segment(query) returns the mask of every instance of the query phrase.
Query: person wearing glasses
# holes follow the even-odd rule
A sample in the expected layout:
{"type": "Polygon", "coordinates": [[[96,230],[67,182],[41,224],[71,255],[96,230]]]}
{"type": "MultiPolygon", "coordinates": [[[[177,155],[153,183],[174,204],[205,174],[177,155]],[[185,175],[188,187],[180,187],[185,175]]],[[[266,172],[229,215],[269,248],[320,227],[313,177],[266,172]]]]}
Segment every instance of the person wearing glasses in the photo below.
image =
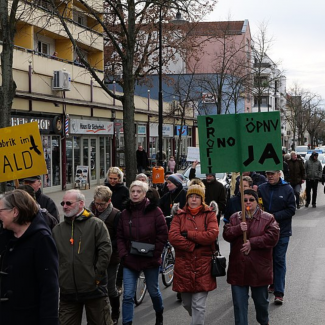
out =
{"type": "Polygon", "coordinates": [[[112,245],[112,253],[107,271],[108,280],[107,283],[108,294],[112,310],[112,320],[114,325],[118,323],[120,312],[120,300],[119,293],[116,286],[117,271],[118,271],[120,261],[117,249],[117,228],[119,221],[121,213],[118,209],[114,208],[112,202],[111,203],[112,191],[108,187],[100,185],[96,187],[94,193],[94,198],[89,207],[90,211],[97,217],[102,220],[105,224],[109,233],[112,245]]]}
{"type": "Polygon", "coordinates": [[[25,191],[18,189],[0,196],[0,293],[0,324],[42,324],[59,325],[58,312],[59,291],[58,274],[58,253],[50,229],[43,217],[35,200],[25,191]]]}
{"type": "Polygon", "coordinates": [[[83,309],[85,307],[88,324],[93,324],[104,325],[112,323],[107,288],[107,270],[112,252],[111,242],[108,231],[103,221],[95,217],[91,211],[85,208],[85,196],[78,190],[73,189],[65,192],[61,205],[63,209],[64,217],[64,221],[53,228],[53,236],[56,243],[59,255],[59,272],[60,296],[59,315],[60,325],[81,324],[83,309]]]}
{"type": "Polygon", "coordinates": [[[256,313],[256,319],[259,324],[265,325],[269,324],[268,307],[269,307],[268,286],[273,280],[272,254],[273,248],[278,243],[280,230],[278,224],[272,215],[260,209],[258,203],[258,196],[256,191],[252,189],[246,189],[244,192],[245,213],[246,221],[243,221],[241,211],[234,213],[224,227],[223,238],[231,244],[229,260],[229,265],[227,273],[227,281],[231,286],[234,311],[235,320],[235,324],[248,325],[248,309],[249,289],[251,289],[252,298],[254,302],[256,313]],[[242,236],[246,232],[247,240],[245,243],[242,236]]]}
{"type": "Polygon", "coordinates": [[[212,254],[215,250],[215,242],[218,236],[219,230],[217,219],[218,207],[214,210],[205,204],[205,185],[201,182],[189,186],[186,196],[186,204],[182,209],[178,209],[171,223],[169,234],[169,240],[175,250],[175,262],[174,271],[173,290],[181,294],[183,306],[192,318],[191,324],[205,324],[205,310],[208,293],[216,288],[216,278],[211,276],[211,258],[212,254]]]}

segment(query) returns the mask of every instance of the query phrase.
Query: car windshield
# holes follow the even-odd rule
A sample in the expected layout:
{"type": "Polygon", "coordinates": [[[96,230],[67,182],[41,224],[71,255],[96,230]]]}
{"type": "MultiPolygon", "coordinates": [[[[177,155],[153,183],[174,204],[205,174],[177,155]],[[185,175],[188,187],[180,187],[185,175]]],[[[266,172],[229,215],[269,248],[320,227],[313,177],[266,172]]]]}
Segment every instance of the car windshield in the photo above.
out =
{"type": "MultiPolygon", "coordinates": [[[[196,178],[204,179],[206,178],[206,174],[202,174],[201,172],[201,168],[202,167],[198,166],[196,168],[196,178]]],[[[216,174],[216,179],[223,179],[224,177],[224,173],[216,173],[215,176],[216,174]]],[[[185,170],[184,176],[187,178],[189,178],[190,169],[192,168],[189,168],[186,172],[185,170]]]]}

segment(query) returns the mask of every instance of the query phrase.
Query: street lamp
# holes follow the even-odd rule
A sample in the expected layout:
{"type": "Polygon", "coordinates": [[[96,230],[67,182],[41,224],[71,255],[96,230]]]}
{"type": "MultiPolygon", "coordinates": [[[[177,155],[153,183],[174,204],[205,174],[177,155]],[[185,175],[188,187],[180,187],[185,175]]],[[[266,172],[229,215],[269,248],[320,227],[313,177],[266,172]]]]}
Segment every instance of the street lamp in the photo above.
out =
{"type": "MultiPolygon", "coordinates": [[[[158,166],[162,166],[163,164],[163,157],[162,153],[163,141],[163,106],[162,83],[162,9],[163,5],[161,4],[159,8],[159,61],[158,80],[159,84],[158,97],[158,145],[159,155],[157,161],[158,166]]],[[[177,25],[180,25],[186,23],[186,20],[183,19],[179,10],[178,11],[175,18],[175,19],[170,22],[177,25]]]]}

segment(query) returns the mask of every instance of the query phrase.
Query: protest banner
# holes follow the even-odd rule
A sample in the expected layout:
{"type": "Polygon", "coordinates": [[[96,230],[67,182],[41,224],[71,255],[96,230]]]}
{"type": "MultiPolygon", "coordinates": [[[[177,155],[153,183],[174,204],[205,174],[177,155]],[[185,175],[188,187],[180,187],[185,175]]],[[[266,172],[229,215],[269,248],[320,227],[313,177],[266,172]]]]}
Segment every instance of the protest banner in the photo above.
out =
{"type": "Polygon", "coordinates": [[[195,160],[200,161],[200,154],[199,147],[188,147],[187,150],[187,156],[186,160],[190,162],[197,161],[195,160]]]}
{"type": "Polygon", "coordinates": [[[262,171],[269,170],[282,170],[283,166],[282,156],[280,112],[257,113],[251,113],[219,115],[198,116],[198,127],[201,163],[201,173],[226,172],[262,171]]]}
{"type": "Polygon", "coordinates": [[[47,170],[40,134],[37,121],[16,126],[4,128],[0,128],[0,182],[2,182],[24,178],[30,176],[46,174],[47,170]]]}

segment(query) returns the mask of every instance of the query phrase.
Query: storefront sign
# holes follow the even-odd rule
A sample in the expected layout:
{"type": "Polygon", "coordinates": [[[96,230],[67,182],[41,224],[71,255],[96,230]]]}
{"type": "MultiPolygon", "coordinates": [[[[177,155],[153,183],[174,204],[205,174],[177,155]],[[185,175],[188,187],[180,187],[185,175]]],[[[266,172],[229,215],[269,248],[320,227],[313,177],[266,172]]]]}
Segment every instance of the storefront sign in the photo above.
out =
{"type": "Polygon", "coordinates": [[[0,182],[2,182],[24,178],[30,176],[46,174],[47,170],[40,134],[37,121],[36,122],[28,123],[17,126],[9,127],[0,129],[0,182]]]}
{"type": "MultiPolygon", "coordinates": [[[[187,126],[183,126],[182,129],[182,133],[181,131],[182,136],[187,136],[187,126]]],[[[180,135],[180,131],[181,127],[180,126],[176,126],[176,135],[178,136],[180,135]]]]}
{"type": "Polygon", "coordinates": [[[53,129],[52,125],[53,123],[53,119],[52,118],[48,118],[28,117],[24,117],[12,116],[11,119],[11,126],[16,126],[24,124],[33,122],[37,122],[38,126],[42,134],[42,132],[43,131],[47,131],[43,133],[48,133],[53,129]]]}
{"type": "Polygon", "coordinates": [[[80,189],[89,189],[89,167],[87,166],[80,166],[80,165],[76,167],[75,182],[75,188],[80,189]]]}
{"type": "Polygon", "coordinates": [[[146,135],[146,126],[144,125],[138,125],[138,135],[146,135]]]}
{"type": "MultiPolygon", "coordinates": [[[[163,137],[173,137],[174,135],[173,129],[173,125],[167,124],[163,124],[163,137]]],[[[150,123],[150,127],[149,125],[150,131],[150,136],[154,137],[158,137],[158,124],[156,123],[150,123]]]]}
{"type": "Polygon", "coordinates": [[[114,123],[109,121],[100,121],[90,120],[76,119],[70,118],[70,134],[113,134],[114,132],[114,123]]]}
{"type": "Polygon", "coordinates": [[[268,170],[282,170],[283,166],[282,157],[280,112],[275,112],[217,115],[198,116],[198,124],[200,147],[201,169],[202,173],[223,172],[265,171],[268,170]]]}

